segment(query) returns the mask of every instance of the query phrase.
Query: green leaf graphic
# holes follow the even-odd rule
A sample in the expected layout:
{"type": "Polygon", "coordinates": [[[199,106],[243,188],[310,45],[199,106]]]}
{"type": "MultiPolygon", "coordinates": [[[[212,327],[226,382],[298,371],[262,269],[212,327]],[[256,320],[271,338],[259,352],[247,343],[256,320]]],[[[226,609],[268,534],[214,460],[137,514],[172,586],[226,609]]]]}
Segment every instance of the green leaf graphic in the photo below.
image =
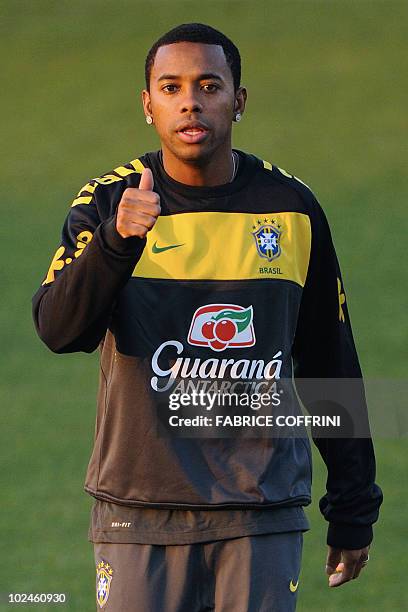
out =
{"type": "Polygon", "coordinates": [[[228,319],[233,320],[236,324],[238,333],[246,329],[250,323],[252,319],[252,307],[248,307],[248,308],[242,311],[238,311],[227,309],[221,311],[215,315],[211,317],[213,321],[218,321],[222,319],[228,319]]]}

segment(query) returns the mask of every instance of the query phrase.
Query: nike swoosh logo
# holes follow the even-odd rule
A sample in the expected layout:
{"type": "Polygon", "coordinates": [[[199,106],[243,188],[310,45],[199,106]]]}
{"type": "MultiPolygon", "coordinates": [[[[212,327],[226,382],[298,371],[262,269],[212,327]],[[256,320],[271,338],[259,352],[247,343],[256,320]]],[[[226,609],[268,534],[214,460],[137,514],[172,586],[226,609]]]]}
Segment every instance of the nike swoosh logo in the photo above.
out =
{"type": "Polygon", "coordinates": [[[290,591],[294,593],[297,589],[298,588],[299,580],[295,583],[297,584],[293,584],[293,581],[291,580],[289,585],[290,591]]]}
{"type": "Polygon", "coordinates": [[[166,251],[170,249],[176,248],[184,245],[184,243],[182,244],[168,245],[170,246],[161,247],[157,246],[157,242],[156,240],[152,247],[152,252],[154,253],[158,253],[166,251]]]}

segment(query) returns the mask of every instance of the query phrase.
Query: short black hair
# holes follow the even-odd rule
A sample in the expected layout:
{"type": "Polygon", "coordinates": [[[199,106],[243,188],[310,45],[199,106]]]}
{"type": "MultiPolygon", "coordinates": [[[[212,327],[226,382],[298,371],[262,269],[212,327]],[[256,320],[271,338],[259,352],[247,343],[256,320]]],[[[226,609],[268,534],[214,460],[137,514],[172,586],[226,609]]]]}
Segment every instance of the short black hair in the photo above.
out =
{"type": "Polygon", "coordinates": [[[239,88],[241,77],[241,58],[238,49],[235,45],[229,38],[219,31],[207,25],[200,23],[188,23],[179,25],[166,33],[155,42],[148,53],[145,62],[145,73],[146,87],[149,92],[150,88],[150,75],[157,51],[160,47],[171,44],[181,42],[188,42],[218,45],[222,47],[228,64],[231,70],[235,92],[239,88]]]}

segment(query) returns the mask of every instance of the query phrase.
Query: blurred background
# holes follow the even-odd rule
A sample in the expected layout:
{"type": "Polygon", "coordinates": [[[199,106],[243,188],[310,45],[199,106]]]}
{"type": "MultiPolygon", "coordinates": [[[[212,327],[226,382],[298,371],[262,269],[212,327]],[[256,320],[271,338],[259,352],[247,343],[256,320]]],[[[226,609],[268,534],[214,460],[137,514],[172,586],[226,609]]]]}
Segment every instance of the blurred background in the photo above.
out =
{"type": "MultiPolygon", "coordinates": [[[[53,355],[36,336],[31,316],[31,297],[43,279],[59,242],[62,225],[74,195],[88,180],[159,146],[154,131],[145,124],[140,102],[146,52],[159,36],[179,23],[203,21],[225,32],[240,47],[243,63],[243,81],[249,92],[247,111],[241,123],[234,126],[234,145],[291,171],[311,186],[328,215],[341,265],[357,347],[365,377],[403,379],[407,361],[407,287],[406,278],[407,194],[407,3],[367,1],[180,1],[2,0],[1,11],[3,158],[1,163],[2,251],[1,450],[1,521],[2,563],[0,592],[66,592],[70,602],[63,608],[80,612],[95,610],[93,547],[86,539],[92,500],[82,490],[86,466],[92,449],[98,372],[98,354],[53,355]]],[[[298,611],[408,610],[406,540],[408,438],[375,438],[378,475],[385,499],[372,548],[370,564],[358,580],[330,591],[324,574],[326,525],[318,510],[318,500],[325,490],[325,468],[317,452],[314,458],[313,504],[307,511],[313,527],[305,536],[298,611]]]]}

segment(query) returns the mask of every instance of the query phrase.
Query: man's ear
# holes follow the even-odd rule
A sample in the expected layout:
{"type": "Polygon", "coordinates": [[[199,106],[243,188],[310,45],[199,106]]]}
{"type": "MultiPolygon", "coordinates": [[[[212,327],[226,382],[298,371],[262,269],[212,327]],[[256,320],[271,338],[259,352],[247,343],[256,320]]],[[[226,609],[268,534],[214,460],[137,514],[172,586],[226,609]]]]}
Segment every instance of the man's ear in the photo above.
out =
{"type": "Polygon", "coordinates": [[[142,100],[143,108],[145,116],[152,116],[151,100],[150,93],[145,89],[143,90],[142,91],[142,100]]]}
{"type": "Polygon", "coordinates": [[[243,114],[245,110],[246,103],[247,97],[247,91],[245,87],[239,87],[235,95],[234,112],[237,113],[243,114]]]}

